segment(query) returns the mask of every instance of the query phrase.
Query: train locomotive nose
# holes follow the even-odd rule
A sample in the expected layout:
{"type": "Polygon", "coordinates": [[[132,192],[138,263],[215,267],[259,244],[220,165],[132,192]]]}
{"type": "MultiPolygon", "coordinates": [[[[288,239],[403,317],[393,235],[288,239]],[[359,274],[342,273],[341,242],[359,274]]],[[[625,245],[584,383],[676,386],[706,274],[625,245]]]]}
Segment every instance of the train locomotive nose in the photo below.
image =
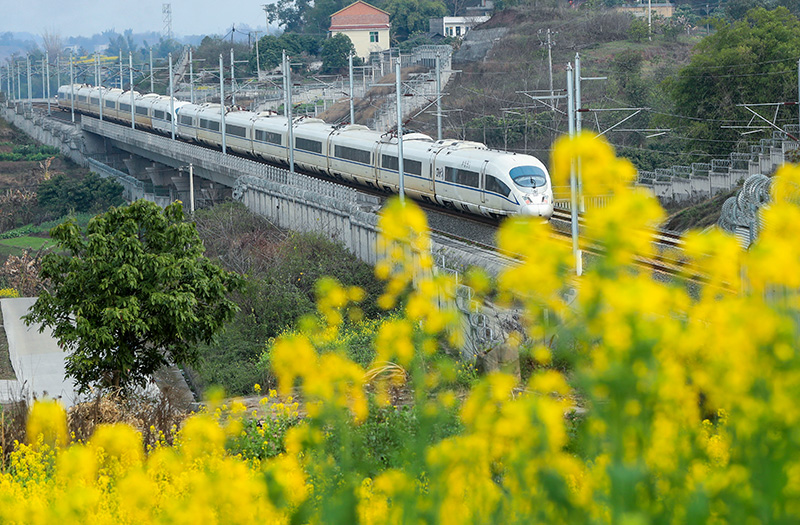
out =
{"type": "Polygon", "coordinates": [[[548,219],[552,216],[554,207],[553,206],[553,200],[546,194],[542,195],[534,194],[526,194],[522,196],[520,209],[519,212],[521,215],[538,216],[548,219]]]}

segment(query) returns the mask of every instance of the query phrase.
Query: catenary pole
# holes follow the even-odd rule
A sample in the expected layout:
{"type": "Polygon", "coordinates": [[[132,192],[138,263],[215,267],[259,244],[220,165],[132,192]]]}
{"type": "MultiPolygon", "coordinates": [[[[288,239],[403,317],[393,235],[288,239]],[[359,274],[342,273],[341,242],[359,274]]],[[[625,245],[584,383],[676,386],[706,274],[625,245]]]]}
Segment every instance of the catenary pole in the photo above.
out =
{"type": "Polygon", "coordinates": [[[153,54],[152,45],[149,50],[149,62],[150,84],[150,92],[153,93],[155,92],[154,87],[154,82],[153,59],[153,54]]]}
{"type": "Polygon", "coordinates": [[[47,50],[43,59],[43,79],[45,82],[43,88],[43,93],[47,101],[48,115],[52,114],[51,113],[50,88],[49,63],[49,54],[47,50]]]}
{"type": "Polygon", "coordinates": [[[397,131],[398,153],[399,192],[399,196],[402,203],[404,203],[405,196],[404,179],[403,143],[402,114],[402,110],[401,101],[402,97],[401,92],[401,61],[400,54],[398,54],[396,65],[396,95],[397,117],[397,131]]]}
{"type": "Polygon", "coordinates": [[[219,65],[220,87],[220,125],[222,144],[222,153],[226,155],[226,137],[225,114],[225,106],[224,83],[224,69],[223,56],[220,52],[219,57],[219,65]]]}
{"type": "Polygon", "coordinates": [[[291,69],[290,59],[286,55],[284,50],[285,71],[287,90],[288,131],[289,149],[289,154],[290,172],[295,173],[294,150],[295,148],[293,126],[293,113],[291,69]]]}
{"type": "Polygon", "coordinates": [[[32,91],[31,76],[31,72],[30,55],[26,55],[27,69],[27,89],[28,105],[32,107],[32,91]]]}
{"type": "Polygon", "coordinates": [[[232,47],[230,50],[230,60],[231,82],[231,92],[232,106],[236,105],[235,73],[234,68],[235,66],[234,51],[232,47]]]}
{"type": "Polygon", "coordinates": [[[349,62],[349,95],[350,117],[350,123],[355,125],[354,108],[354,92],[353,69],[353,55],[351,52],[348,56],[349,62]]]}
{"type": "Polygon", "coordinates": [[[172,54],[169,52],[168,57],[169,88],[170,106],[170,117],[171,139],[175,140],[175,113],[174,100],[175,102],[174,94],[173,73],[173,69],[172,54]]]}
{"type": "Polygon", "coordinates": [[[442,97],[441,88],[441,62],[440,55],[437,51],[436,58],[436,78],[437,100],[437,140],[442,140],[442,114],[441,101],[442,97]]]}
{"type": "Polygon", "coordinates": [[[131,128],[135,130],[135,100],[133,80],[133,73],[132,52],[129,51],[129,73],[130,93],[131,115],[131,128]]]}
{"type": "Polygon", "coordinates": [[[189,74],[190,78],[190,101],[193,105],[195,103],[194,88],[193,61],[193,52],[192,47],[189,47],[189,66],[190,70],[189,74]]]}
{"type": "Polygon", "coordinates": [[[70,88],[71,110],[71,120],[74,124],[75,121],[74,92],[74,76],[73,59],[73,55],[70,51],[70,88]]]}
{"type": "MultiPolygon", "coordinates": [[[[577,184],[575,168],[575,163],[571,160],[570,167],[570,182],[571,204],[571,224],[572,244],[573,254],[575,258],[576,270],[577,276],[582,274],[581,254],[578,245],[578,219],[577,184]]],[[[569,137],[574,137],[575,133],[574,114],[574,72],[571,64],[567,64],[568,121],[569,137]]]]}

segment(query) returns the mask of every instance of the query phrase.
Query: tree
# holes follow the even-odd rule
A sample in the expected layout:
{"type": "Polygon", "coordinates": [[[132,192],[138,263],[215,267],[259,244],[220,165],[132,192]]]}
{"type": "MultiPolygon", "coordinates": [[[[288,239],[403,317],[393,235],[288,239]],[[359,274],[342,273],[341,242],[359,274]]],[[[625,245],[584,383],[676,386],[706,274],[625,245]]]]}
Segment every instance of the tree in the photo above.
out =
{"type": "MultiPolygon", "coordinates": [[[[323,41],[320,54],[322,59],[322,72],[332,74],[341,72],[349,67],[349,60],[348,58],[351,53],[355,56],[355,49],[349,37],[341,33],[339,33],[332,37],[323,41]]],[[[361,59],[354,56],[354,65],[358,60],[360,66],[361,59]]]]}
{"type": "MultiPolygon", "coordinates": [[[[770,11],[760,8],[749,11],[744,20],[723,26],[715,33],[703,39],[698,45],[689,65],[684,67],[667,85],[678,114],[693,118],[686,135],[700,140],[698,147],[710,153],[728,153],[738,138],[737,130],[719,128],[724,124],[746,123],[750,117],[735,104],[748,103],[777,103],[797,100],[796,60],[800,53],[800,21],[783,7],[770,11]]],[[[796,118],[786,109],[782,109],[778,118],[796,118]]],[[[667,123],[671,125],[685,125],[685,120],[667,123]]]]}
{"type": "Polygon", "coordinates": [[[25,319],[26,324],[42,323],[40,330],[50,326],[60,345],[69,353],[66,359],[66,374],[76,380],[82,393],[94,386],[126,389],[145,384],[150,375],[168,362],[191,363],[197,360],[196,344],[210,341],[238,308],[226,297],[227,291],[241,287],[241,278],[218,267],[203,255],[203,246],[193,223],[185,222],[181,203],[173,203],[163,210],[154,203],[140,200],[128,206],[112,209],[90,221],[84,234],[72,218],[50,231],[61,252],[45,255],[40,276],[51,280],[52,292],[43,291],[25,319]]]}
{"type": "Polygon", "coordinates": [[[91,172],[81,179],[72,178],[60,173],[47,180],[42,182],[38,189],[38,203],[45,210],[58,217],[62,217],[71,211],[78,212],[98,212],[107,210],[110,206],[119,206],[125,203],[122,195],[123,187],[113,179],[103,178],[91,172]]]}
{"type": "Polygon", "coordinates": [[[306,15],[311,6],[311,0],[280,0],[266,6],[267,16],[270,23],[277,23],[288,32],[301,32],[304,27],[306,15]]]}
{"type": "Polygon", "coordinates": [[[439,18],[445,16],[448,12],[444,2],[437,0],[388,0],[383,9],[390,13],[390,18],[393,36],[399,40],[406,40],[412,33],[428,31],[430,18],[439,18]]]}

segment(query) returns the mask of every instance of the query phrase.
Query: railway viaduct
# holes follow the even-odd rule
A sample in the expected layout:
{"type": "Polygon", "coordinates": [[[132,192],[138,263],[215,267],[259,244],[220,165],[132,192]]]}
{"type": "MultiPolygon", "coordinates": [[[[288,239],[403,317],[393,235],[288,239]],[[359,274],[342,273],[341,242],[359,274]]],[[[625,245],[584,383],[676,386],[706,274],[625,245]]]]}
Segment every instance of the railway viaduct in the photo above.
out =
{"type": "MultiPolygon", "coordinates": [[[[77,115],[74,124],[67,113],[47,115],[47,111],[22,103],[0,103],[0,117],[14,125],[39,142],[58,148],[64,155],[80,165],[105,177],[113,177],[123,186],[126,199],[130,201],[143,198],[164,206],[175,200],[190,202],[189,164],[192,165],[194,192],[198,205],[207,205],[231,198],[238,200],[279,227],[296,231],[321,233],[342,244],[363,261],[374,264],[380,256],[377,246],[379,198],[350,188],[248,159],[90,117],[77,115]]],[[[467,343],[462,357],[470,359],[503,342],[508,330],[518,328],[518,312],[498,309],[492,305],[475,303],[470,288],[459,283],[455,304],[465,314],[463,326],[467,343]]],[[[432,237],[432,249],[437,271],[458,275],[469,266],[479,266],[495,276],[511,262],[493,252],[434,233],[432,237]]]]}

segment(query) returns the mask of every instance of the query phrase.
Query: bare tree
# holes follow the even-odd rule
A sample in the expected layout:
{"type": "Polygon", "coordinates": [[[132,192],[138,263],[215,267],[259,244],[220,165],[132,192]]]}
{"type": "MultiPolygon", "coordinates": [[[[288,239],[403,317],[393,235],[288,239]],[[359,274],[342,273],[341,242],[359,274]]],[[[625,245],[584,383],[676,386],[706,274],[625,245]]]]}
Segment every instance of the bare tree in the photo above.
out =
{"type": "Polygon", "coordinates": [[[54,29],[45,29],[42,34],[43,47],[52,59],[58,58],[62,53],[64,46],[64,41],[60,33],[59,33],[54,29]]]}

